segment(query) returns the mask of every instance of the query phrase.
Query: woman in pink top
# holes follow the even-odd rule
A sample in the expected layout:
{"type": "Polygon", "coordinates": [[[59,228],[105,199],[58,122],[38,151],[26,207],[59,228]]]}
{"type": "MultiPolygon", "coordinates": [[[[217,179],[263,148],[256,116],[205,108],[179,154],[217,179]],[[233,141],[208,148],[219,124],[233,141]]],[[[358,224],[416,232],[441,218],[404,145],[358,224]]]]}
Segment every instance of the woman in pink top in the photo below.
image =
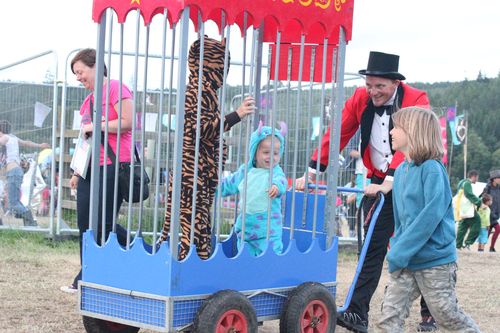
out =
{"type": "MultiPolygon", "coordinates": [[[[130,162],[131,158],[133,106],[133,97],[128,87],[115,80],[104,80],[102,96],[102,122],[98,124],[104,131],[106,115],[108,111],[108,142],[104,142],[101,146],[100,160],[101,172],[98,217],[98,243],[101,239],[102,217],[102,203],[106,199],[106,216],[105,220],[106,238],[111,231],[113,218],[119,211],[123,198],[119,190],[117,200],[116,211],[113,213],[113,195],[102,195],[103,185],[104,147],[109,144],[115,155],[119,157],[120,162],[130,162]],[[120,151],[116,152],[117,142],[117,135],[119,123],[121,123],[120,144],[120,151]],[[122,91],[121,104],[121,119],[117,119],[120,102],[119,98],[120,86],[122,91]],[[109,90],[109,99],[105,98],[109,90]],[[109,105],[105,105],[108,99],[109,105]]],[[[71,68],[77,79],[87,89],[91,91],[84,101],[80,109],[80,114],[82,118],[81,124],[83,131],[91,136],[97,125],[92,123],[93,119],[94,91],[96,76],[96,51],[92,49],[83,49],[77,53],[71,62],[71,68]]],[[[70,187],[77,190],[77,220],[79,229],[80,251],[80,260],[83,233],[88,229],[90,220],[89,214],[90,208],[90,183],[91,177],[89,169],[85,178],[75,173],[71,176],[70,187]]],[[[114,164],[108,156],[107,163],[107,174],[106,183],[107,189],[113,189],[115,169],[114,164]]],[[[119,243],[125,246],[127,237],[126,229],[116,223],[116,232],[119,243]]],[[[72,293],[77,291],[78,282],[81,278],[81,269],[71,285],[60,287],[63,291],[72,293]]],[[[107,70],[105,66],[103,75],[107,77],[107,70]]]]}

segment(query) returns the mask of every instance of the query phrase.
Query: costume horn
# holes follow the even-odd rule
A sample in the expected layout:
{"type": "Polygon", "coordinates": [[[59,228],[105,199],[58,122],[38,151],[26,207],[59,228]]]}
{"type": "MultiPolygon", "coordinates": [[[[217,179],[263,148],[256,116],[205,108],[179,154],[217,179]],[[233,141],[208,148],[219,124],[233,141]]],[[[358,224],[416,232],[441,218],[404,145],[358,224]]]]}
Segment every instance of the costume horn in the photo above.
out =
{"type": "Polygon", "coordinates": [[[261,119],[259,122],[259,123],[257,131],[258,135],[260,135],[262,131],[263,123],[261,119]]]}
{"type": "Polygon", "coordinates": [[[283,137],[285,137],[287,133],[288,129],[288,128],[285,122],[281,121],[278,122],[278,123],[280,127],[280,132],[283,137]]]}

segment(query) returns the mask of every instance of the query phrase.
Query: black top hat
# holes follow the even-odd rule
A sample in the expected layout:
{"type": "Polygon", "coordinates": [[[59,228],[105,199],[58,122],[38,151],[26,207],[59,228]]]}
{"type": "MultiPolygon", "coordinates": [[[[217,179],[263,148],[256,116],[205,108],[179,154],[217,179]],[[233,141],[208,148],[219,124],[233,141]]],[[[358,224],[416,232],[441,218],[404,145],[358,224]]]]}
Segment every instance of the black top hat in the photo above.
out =
{"type": "Polygon", "coordinates": [[[367,69],[359,71],[359,74],[370,76],[374,76],[386,78],[390,79],[405,80],[405,78],[402,74],[398,73],[399,57],[398,55],[389,54],[380,52],[371,51],[369,55],[369,59],[367,69]]]}

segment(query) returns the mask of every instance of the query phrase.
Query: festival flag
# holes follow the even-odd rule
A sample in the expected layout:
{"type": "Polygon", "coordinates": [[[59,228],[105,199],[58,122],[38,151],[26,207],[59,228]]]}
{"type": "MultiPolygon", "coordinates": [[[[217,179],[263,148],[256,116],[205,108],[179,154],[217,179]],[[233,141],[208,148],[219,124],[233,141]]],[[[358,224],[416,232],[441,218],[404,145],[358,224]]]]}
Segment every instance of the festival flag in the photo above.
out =
{"type": "Polygon", "coordinates": [[[42,127],[45,120],[52,109],[44,104],[40,102],[36,102],[34,108],[34,126],[41,128],[42,127]]]}
{"type": "Polygon", "coordinates": [[[447,112],[447,118],[451,133],[452,139],[452,141],[454,145],[458,145],[461,143],[458,138],[456,134],[456,126],[457,122],[456,111],[456,107],[448,107],[447,112]]]}
{"type": "Polygon", "coordinates": [[[446,116],[445,118],[444,116],[439,119],[441,127],[442,142],[444,150],[444,154],[442,160],[443,164],[445,164],[445,166],[448,162],[447,145],[447,127],[446,122],[447,124],[446,116]]]}

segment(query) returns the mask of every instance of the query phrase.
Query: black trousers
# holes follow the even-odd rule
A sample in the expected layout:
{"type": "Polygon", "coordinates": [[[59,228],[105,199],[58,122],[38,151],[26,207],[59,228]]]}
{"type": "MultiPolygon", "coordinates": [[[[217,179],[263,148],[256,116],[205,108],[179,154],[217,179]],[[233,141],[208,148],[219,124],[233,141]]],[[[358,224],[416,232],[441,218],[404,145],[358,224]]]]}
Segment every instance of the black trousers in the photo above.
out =
{"type": "MultiPolygon", "coordinates": [[[[102,236],[102,219],[103,201],[106,200],[105,231],[106,239],[112,230],[113,217],[117,215],[123,201],[120,191],[118,191],[117,200],[117,210],[113,212],[114,171],[115,169],[114,165],[108,165],[106,182],[107,188],[106,195],[103,196],[103,166],[100,167],[100,188],[99,195],[98,218],[97,243],[100,245],[102,236]]],[[[77,220],[79,231],[80,255],[80,261],[82,265],[82,242],[84,233],[89,227],[90,215],[90,190],[91,176],[89,169],[86,179],[79,177],[77,189],[77,220]]],[[[116,223],[116,232],[118,241],[122,246],[126,246],[127,236],[127,230],[120,225],[116,223]]],[[[80,269],[79,273],[74,277],[73,286],[77,286],[78,282],[82,277],[82,270],[80,269]]]]}
{"type": "MultiPolygon", "coordinates": [[[[368,314],[370,307],[370,301],[378,285],[380,279],[384,261],[388,248],[389,240],[394,231],[394,221],[392,195],[392,191],[385,195],[385,201],[377,220],[363,265],[357,281],[351,302],[348,311],[355,312],[364,320],[368,320],[368,314]]],[[[375,197],[365,197],[363,208],[365,217],[375,201],[375,197]]],[[[421,316],[429,316],[430,313],[423,298],[421,298],[421,316]]],[[[376,177],[372,177],[371,183],[376,184],[381,184],[383,179],[376,177]]],[[[364,225],[365,237],[368,230],[368,225],[364,225]]]]}

